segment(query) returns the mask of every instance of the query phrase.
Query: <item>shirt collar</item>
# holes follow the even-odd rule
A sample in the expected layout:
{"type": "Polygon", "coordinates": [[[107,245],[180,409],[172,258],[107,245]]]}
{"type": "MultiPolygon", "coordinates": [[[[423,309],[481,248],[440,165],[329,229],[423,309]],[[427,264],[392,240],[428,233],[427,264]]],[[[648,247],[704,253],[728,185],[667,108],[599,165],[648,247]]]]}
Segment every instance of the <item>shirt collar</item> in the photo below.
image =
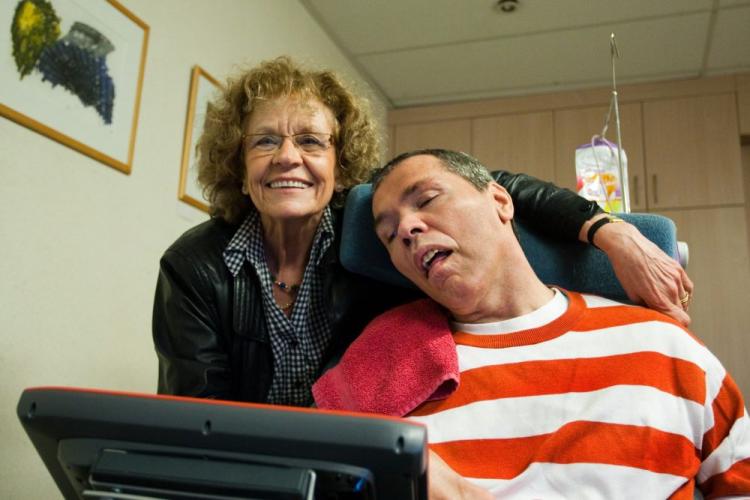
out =
{"type": "MultiPolygon", "coordinates": [[[[253,252],[253,242],[262,244],[263,239],[262,226],[259,211],[253,210],[245,219],[233,236],[223,253],[223,258],[231,274],[236,277],[246,260],[250,260],[253,252]]],[[[320,264],[327,250],[330,246],[334,238],[333,214],[330,207],[326,207],[315,234],[309,259],[316,265],[320,264]]]]}

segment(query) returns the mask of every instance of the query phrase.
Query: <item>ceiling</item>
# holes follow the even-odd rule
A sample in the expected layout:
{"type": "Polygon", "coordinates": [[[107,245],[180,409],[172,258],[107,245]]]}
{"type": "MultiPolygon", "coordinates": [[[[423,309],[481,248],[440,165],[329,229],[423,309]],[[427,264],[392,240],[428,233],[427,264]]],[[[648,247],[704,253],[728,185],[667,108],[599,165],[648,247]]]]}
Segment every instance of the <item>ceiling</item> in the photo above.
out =
{"type": "Polygon", "coordinates": [[[363,75],[382,93],[394,108],[421,104],[438,103],[611,85],[612,71],[610,34],[614,33],[620,56],[616,61],[617,84],[668,79],[687,78],[750,71],[750,0],[519,0],[515,12],[503,13],[496,4],[501,0],[300,0],[305,7],[363,75]]]}

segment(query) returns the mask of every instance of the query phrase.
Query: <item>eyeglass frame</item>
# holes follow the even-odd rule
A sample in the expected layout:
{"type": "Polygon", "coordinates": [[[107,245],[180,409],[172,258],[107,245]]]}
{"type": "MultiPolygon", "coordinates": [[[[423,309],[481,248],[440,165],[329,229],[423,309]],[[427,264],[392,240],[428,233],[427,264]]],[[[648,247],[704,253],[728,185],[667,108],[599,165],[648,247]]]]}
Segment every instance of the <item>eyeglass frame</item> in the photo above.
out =
{"type": "Polygon", "coordinates": [[[294,146],[300,154],[304,154],[313,155],[322,153],[328,150],[330,147],[335,145],[334,137],[334,133],[327,133],[310,131],[297,134],[291,134],[289,135],[273,133],[243,133],[241,136],[243,151],[248,152],[252,151],[256,153],[255,156],[264,156],[274,154],[280,150],[283,145],[284,139],[290,138],[294,146]],[[328,136],[326,144],[324,148],[318,151],[307,151],[296,142],[295,138],[302,136],[315,136],[317,135],[328,136]],[[265,136],[281,138],[281,142],[273,149],[265,150],[256,148],[258,147],[248,148],[246,145],[247,138],[254,136],[265,136]]]}

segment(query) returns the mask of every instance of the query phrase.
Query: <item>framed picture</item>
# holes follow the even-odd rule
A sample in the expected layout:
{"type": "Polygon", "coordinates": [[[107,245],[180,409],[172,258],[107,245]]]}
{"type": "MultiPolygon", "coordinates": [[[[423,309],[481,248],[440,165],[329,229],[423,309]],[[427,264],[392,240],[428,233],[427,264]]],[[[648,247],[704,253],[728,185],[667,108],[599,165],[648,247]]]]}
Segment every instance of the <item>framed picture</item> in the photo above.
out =
{"type": "Polygon", "coordinates": [[[100,1],[80,0],[0,0],[0,90],[0,114],[16,122],[123,172],[131,172],[149,31],[149,27],[115,0],[100,1]]]}
{"type": "Polygon", "coordinates": [[[195,144],[202,133],[208,104],[222,88],[221,84],[213,77],[200,67],[196,65],[192,70],[183,148],[178,195],[178,199],[187,203],[208,213],[209,207],[202,194],[202,190],[197,181],[197,165],[195,151],[195,144]]]}

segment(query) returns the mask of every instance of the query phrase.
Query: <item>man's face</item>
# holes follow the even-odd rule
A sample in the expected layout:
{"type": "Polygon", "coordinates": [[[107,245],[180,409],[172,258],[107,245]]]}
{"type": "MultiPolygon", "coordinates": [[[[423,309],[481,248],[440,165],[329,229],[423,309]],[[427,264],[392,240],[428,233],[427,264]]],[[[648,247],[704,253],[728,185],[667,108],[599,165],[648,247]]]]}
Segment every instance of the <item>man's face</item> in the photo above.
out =
{"type": "Polygon", "coordinates": [[[506,190],[492,182],[483,193],[463,178],[447,170],[435,156],[419,155],[404,160],[385,177],[374,194],[373,211],[377,235],[386,248],[395,267],[422,290],[457,316],[471,315],[496,283],[492,282],[493,273],[502,263],[500,259],[504,238],[513,237],[510,222],[513,212],[512,203],[506,190]]]}

